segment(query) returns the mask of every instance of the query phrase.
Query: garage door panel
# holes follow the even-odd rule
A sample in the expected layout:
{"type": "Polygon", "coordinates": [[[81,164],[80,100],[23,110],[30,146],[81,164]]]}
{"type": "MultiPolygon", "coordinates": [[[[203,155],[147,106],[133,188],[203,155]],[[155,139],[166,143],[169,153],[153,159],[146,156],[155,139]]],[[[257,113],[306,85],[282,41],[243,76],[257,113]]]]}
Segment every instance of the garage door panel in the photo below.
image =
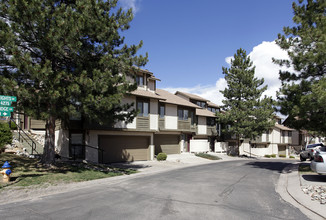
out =
{"type": "MultiPolygon", "coordinates": [[[[103,155],[103,162],[105,163],[118,162],[129,161],[146,160],[150,160],[149,141],[149,136],[119,136],[107,135],[105,136],[99,136],[99,147],[104,150],[103,155]]],[[[99,160],[102,161],[102,159],[100,156],[99,160]]]]}
{"type": "Polygon", "coordinates": [[[155,154],[157,154],[161,152],[163,152],[167,154],[180,154],[179,137],[179,135],[156,135],[154,138],[155,150],[155,154]]]}

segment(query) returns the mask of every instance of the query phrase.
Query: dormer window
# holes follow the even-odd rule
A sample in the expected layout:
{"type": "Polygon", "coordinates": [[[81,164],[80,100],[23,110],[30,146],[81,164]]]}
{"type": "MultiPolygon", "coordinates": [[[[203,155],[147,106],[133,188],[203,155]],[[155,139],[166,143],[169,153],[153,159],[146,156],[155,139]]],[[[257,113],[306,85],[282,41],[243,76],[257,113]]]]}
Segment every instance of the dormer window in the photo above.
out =
{"type": "Polygon", "coordinates": [[[136,78],[137,85],[142,87],[143,85],[144,87],[144,76],[137,75],[136,78]]]}
{"type": "Polygon", "coordinates": [[[197,101],[196,104],[201,107],[204,108],[206,107],[206,103],[201,101],[197,101]]]}

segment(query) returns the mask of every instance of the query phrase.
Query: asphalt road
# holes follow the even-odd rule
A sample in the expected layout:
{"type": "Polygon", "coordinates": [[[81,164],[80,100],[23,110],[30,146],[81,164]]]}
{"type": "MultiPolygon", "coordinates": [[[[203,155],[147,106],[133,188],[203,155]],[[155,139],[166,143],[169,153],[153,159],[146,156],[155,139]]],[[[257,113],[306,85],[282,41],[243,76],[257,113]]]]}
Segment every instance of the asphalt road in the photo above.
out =
{"type": "Polygon", "coordinates": [[[284,160],[238,160],[191,167],[157,174],[127,178],[111,184],[94,184],[82,189],[74,190],[70,192],[58,194],[31,201],[20,202],[15,204],[0,205],[0,219],[56,219],[93,219],[197,219],[265,219],[294,219],[299,220],[307,218],[300,210],[282,200],[279,194],[274,191],[280,174],[284,167],[290,163],[284,160]]]}

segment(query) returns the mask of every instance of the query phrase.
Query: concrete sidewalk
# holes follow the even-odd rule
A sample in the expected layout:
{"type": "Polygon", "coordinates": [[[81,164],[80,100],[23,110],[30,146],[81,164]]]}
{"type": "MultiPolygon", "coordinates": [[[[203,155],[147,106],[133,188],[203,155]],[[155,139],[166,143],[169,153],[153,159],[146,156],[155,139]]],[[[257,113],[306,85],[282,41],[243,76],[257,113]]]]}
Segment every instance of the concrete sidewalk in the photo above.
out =
{"type": "Polygon", "coordinates": [[[220,160],[211,160],[199,157],[192,153],[171,154],[167,157],[166,161],[159,161],[155,160],[151,161],[136,161],[128,163],[115,163],[114,165],[115,167],[128,168],[134,169],[141,172],[139,174],[146,174],[160,172],[169,171],[173,169],[179,169],[194,166],[206,164],[224,162],[222,161],[238,160],[249,159],[247,158],[232,157],[222,153],[216,153],[210,152],[211,155],[221,158],[220,160]]]}
{"type": "MultiPolygon", "coordinates": [[[[279,182],[277,187],[277,191],[279,192],[283,199],[297,207],[305,214],[312,219],[326,219],[326,205],[322,204],[317,201],[313,201],[311,197],[303,192],[301,186],[307,186],[316,184],[321,185],[325,185],[326,187],[326,182],[317,181],[313,182],[307,180],[303,176],[307,174],[300,174],[298,171],[299,163],[287,167],[280,176],[279,182]]],[[[310,175],[319,175],[317,174],[311,173],[310,175]]]]}

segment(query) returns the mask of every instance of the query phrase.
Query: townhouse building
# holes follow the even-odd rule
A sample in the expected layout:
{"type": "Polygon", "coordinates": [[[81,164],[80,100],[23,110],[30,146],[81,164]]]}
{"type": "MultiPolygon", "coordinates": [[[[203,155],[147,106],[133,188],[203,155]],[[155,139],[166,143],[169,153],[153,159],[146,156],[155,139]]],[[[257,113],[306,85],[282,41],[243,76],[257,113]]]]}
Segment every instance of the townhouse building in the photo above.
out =
{"type": "MultiPolygon", "coordinates": [[[[113,126],[104,124],[90,123],[79,118],[71,119],[69,129],[62,126],[57,135],[56,139],[57,151],[63,157],[78,159],[84,159],[95,162],[104,163],[108,163],[126,161],[149,160],[153,160],[154,156],[161,152],[169,154],[177,154],[183,152],[198,152],[209,151],[210,142],[209,137],[217,136],[216,126],[212,124],[207,124],[210,118],[214,118],[215,114],[205,108],[162,89],[156,89],[156,82],[159,81],[152,73],[146,70],[139,70],[136,74],[135,79],[138,85],[137,89],[124,97],[121,103],[135,103],[134,107],[139,113],[130,124],[123,121],[118,122],[113,126]]],[[[216,108],[212,103],[210,108],[216,108]]],[[[135,78],[129,78],[130,82],[135,78]]]]}
{"type": "Polygon", "coordinates": [[[215,113],[220,111],[220,107],[212,102],[197,95],[180,91],[176,91],[175,95],[195,104],[200,107],[196,109],[195,115],[196,131],[192,136],[190,143],[190,152],[196,152],[215,151],[220,148],[221,143],[220,141],[221,131],[221,127],[216,122],[216,115],[215,113]]]}
{"type": "MultiPolygon", "coordinates": [[[[138,114],[132,122],[118,121],[114,125],[91,123],[84,120],[80,117],[70,118],[69,126],[65,126],[58,121],[56,127],[56,152],[64,158],[83,159],[99,163],[108,163],[126,161],[153,160],[155,155],[161,152],[169,154],[178,154],[184,152],[231,152],[237,144],[236,139],[221,133],[221,125],[216,123],[216,112],[220,112],[220,107],[206,99],[196,95],[179,91],[174,94],[162,89],[157,89],[157,78],[148,70],[139,69],[135,74],[135,78],[129,77],[130,82],[136,80],[137,89],[124,97],[121,103],[134,103],[133,109],[137,110],[138,114]]],[[[267,154],[289,155],[291,147],[302,143],[302,134],[281,124],[278,119],[274,127],[254,140],[241,140],[239,151],[240,155],[263,156],[267,154]]],[[[35,120],[21,114],[19,124],[24,129],[30,129],[37,133],[44,133],[45,124],[43,121],[35,120]]]]}
{"type": "Polygon", "coordinates": [[[281,124],[280,118],[276,117],[276,122],[274,126],[269,130],[265,132],[260,136],[253,140],[246,139],[241,141],[240,145],[239,150],[240,155],[244,155],[261,156],[274,154],[277,155],[284,155],[289,158],[292,144],[292,134],[294,130],[285,126],[281,124]]]}

